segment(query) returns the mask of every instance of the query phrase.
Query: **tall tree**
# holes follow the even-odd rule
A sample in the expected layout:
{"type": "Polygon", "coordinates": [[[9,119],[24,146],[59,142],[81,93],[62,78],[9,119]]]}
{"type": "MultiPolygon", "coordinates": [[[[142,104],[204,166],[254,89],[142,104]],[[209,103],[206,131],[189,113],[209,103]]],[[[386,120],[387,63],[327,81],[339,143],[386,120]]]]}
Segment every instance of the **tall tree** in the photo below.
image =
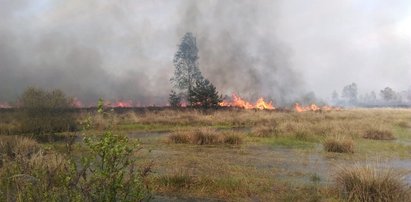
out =
{"type": "Polygon", "coordinates": [[[390,101],[394,101],[397,97],[397,93],[392,89],[389,87],[388,87],[384,88],[384,89],[380,91],[380,94],[383,99],[384,100],[388,102],[390,101]]]}
{"type": "Polygon", "coordinates": [[[179,46],[178,45],[178,50],[175,55],[173,62],[175,67],[174,76],[170,79],[175,89],[180,91],[183,96],[187,98],[188,94],[195,84],[197,80],[203,79],[201,73],[199,69],[198,58],[199,60],[198,54],[198,50],[196,42],[196,39],[193,34],[189,32],[184,35],[179,46]]]}
{"type": "Polygon", "coordinates": [[[358,90],[356,83],[353,83],[344,87],[342,93],[342,97],[348,100],[352,104],[357,102],[358,90]]]}

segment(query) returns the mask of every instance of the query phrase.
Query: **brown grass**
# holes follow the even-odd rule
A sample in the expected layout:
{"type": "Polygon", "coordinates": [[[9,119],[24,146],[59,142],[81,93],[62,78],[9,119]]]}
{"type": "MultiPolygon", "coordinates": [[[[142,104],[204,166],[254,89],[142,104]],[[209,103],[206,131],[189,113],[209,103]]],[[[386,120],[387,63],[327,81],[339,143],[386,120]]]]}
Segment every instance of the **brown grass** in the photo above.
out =
{"type": "Polygon", "coordinates": [[[5,156],[13,159],[19,157],[29,157],[34,154],[38,152],[40,150],[40,146],[36,141],[32,139],[27,137],[15,136],[0,136],[0,154],[7,155],[5,156]]]}
{"type": "Polygon", "coordinates": [[[354,144],[353,139],[340,136],[336,136],[338,137],[332,137],[326,138],[324,142],[323,143],[324,150],[328,152],[345,153],[353,153],[354,151],[354,144]]]}
{"type": "Polygon", "coordinates": [[[214,129],[204,128],[202,129],[198,129],[187,131],[180,131],[172,133],[168,137],[169,142],[179,144],[185,144],[189,143],[198,145],[202,145],[225,144],[230,144],[237,145],[242,143],[243,138],[240,134],[233,132],[219,132],[214,129]]]}
{"type": "Polygon", "coordinates": [[[251,132],[251,136],[260,137],[267,137],[276,136],[278,133],[278,131],[275,125],[258,125],[254,127],[253,127],[251,132]]]}
{"type": "Polygon", "coordinates": [[[383,201],[390,202],[405,201],[409,201],[411,196],[410,193],[410,187],[406,183],[404,179],[404,173],[394,171],[393,169],[379,169],[371,165],[355,166],[342,168],[336,175],[336,184],[343,198],[349,201],[362,201],[366,202],[383,201]]]}
{"type": "Polygon", "coordinates": [[[382,129],[369,129],[371,130],[367,130],[364,135],[363,138],[367,139],[380,140],[392,140],[396,139],[392,132],[390,130],[382,129]]]}

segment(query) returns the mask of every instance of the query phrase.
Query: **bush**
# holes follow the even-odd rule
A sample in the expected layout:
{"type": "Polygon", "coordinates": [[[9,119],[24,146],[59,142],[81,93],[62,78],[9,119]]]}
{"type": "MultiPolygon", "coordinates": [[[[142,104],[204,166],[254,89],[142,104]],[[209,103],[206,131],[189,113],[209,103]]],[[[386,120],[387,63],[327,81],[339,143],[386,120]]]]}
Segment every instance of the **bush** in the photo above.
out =
{"type": "Polygon", "coordinates": [[[70,98],[67,98],[63,92],[59,90],[54,90],[50,92],[34,88],[28,88],[23,94],[20,100],[23,115],[21,124],[22,132],[28,133],[32,133],[36,135],[41,135],[66,131],[74,131],[76,128],[75,118],[72,111],[72,103],[70,98]]]}
{"type": "Polygon", "coordinates": [[[353,140],[349,138],[339,137],[332,137],[328,138],[323,142],[324,150],[328,152],[345,153],[353,153],[354,151],[354,144],[353,140]]]}
{"type": "Polygon", "coordinates": [[[383,201],[391,202],[404,201],[409,201],[411,196],[410,193],[410,188],[405,181],[405,176],[403,173],[397,172],[391,169],[379,169],[374,166],[368,165],[361,166],[357,164],[356,166],[348,167],[340,169],[336,176],[336,184],[342,197],[349,201],[362,201],[366,202],[383,201]]]}
{"type": "Polygon", "coordinates": [[[366,131],[363,137],[363,138],[367,139],[380,140],[392,140],[396,139],[392,132],[388,130],[378,129],[372,129],[374,130],[370,130],[366,131]]]}

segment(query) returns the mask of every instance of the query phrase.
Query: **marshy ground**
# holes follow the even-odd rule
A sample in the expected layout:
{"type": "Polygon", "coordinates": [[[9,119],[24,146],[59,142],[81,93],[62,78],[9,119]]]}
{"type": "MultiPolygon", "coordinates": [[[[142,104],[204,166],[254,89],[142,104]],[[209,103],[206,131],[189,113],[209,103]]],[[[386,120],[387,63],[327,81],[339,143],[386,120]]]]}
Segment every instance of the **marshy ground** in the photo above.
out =
{"type": "MultiPolygon", "coordinates": [[[[77,137],[71,155],[81,157],[84,151],[83,136],[97,135],[111,125],[114,133],[127,136],[139,143],[140,150],[135,154],[140,165],[151,165],[151,172],[146,182],[153,191],[153,201],[323,201],[333,201],[356,200],[371,201],[376,198],[361,198],[363,193],[355,195],[350,187],[351,180],[342,174],[350,173],[352,167],[364,169],[355,174],[364,175],[364,179],[378,178],[379,172],[386,173],[385,180],[393,178],[393,184],[399,183],[393,191],[387,190],[398,194],[397,198],[383,195],[388,200],[407,200],[411,183],[411,109],[347,109],[342,111],[320,112],[286,112],[243,110],[231,110],[207,112],[186,110],[182,111],[164,110],[156,111],[115,113],[108,118],[97,114],[92,117],[95,128],[84,132],[76,132],[77,137]]],[[[55,151],[63,151],[67,144],[63,141],[40,143],[43,148],[55,151]]]]}

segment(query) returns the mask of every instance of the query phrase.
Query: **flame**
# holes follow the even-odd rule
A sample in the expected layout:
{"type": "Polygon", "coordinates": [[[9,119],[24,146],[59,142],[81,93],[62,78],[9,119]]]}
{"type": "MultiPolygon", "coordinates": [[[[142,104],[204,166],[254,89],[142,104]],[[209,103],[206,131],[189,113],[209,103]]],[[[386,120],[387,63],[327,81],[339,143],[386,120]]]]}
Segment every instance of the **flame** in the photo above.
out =
{"type": "Polygon", "coordinates": [[[112,107],[121,108],[126,108],[133,107],[133,104],[131,100],[126,100],[128,101],[118,101],[114,103],[111,105],[112,107]]]}
{"type": "Polygon", "coordinates": [[[232,101],[227,101],[225,100],[219,103],[220,106],[227,107],[236,107],[246,109],[258,109],[262,110],[265,109],[269,109],[273,110],[276,108],[272,106],[272,101],[266,103],[262,97],[258,99],[255,105],[254,105],[247,101],[243,99],[239,96],[235,94],[233,94],[232,97],[232,101]]]}
{"type": "Polygon", "coordinates": [[[326,105],[321,107],[316,105],[317,104],[312,104],[307,106],[303,106],[298,103],[297,102],[294,106],[294,110],[297,112],[301,112],[312,111],[316,112],[317,111],[340,111],[341,109],[342,108],[332,106],[328,106],[326,105]]]}
{"type": "Polygon", "coordinates": [[[2,103],[0,101],[0,109],[5,109],[12,108],[10,107],[12,106],[7,103],[6,102],[2,103]]]}
{"type": "Polygon", "coordinates": [[[84,105],[83,104],[77,97],[74,97],[72,101],[72,106],[76,108],[83,108],[84,105]]]}

